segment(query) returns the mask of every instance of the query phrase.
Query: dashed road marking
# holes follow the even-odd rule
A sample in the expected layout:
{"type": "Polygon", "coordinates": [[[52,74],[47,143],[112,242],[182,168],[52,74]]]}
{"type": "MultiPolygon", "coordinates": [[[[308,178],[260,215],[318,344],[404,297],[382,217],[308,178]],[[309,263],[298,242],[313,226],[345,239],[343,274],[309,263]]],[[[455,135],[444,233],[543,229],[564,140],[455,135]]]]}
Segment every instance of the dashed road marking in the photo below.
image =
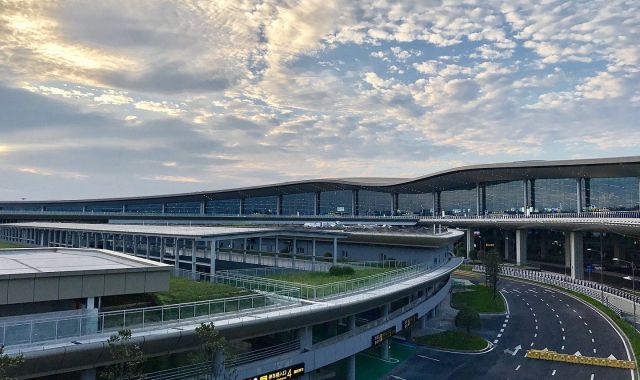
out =
{"type": "Polygon", "coordinates": [[[562,336],[562,340],[565,341],[566,339],[566,337],[564,336],[562,336]]]}
{"type": "Polygon", "coordinates": [[[594,338],[590,339],[592,340],[592,343],[596,343],[595,342],[594,338]]]}
{"type": "Polygon", "coordinates": [[[498,339],[499,338],[503,335],[499,333],[500,334],[497,334],[498,339]]]}
{"type": "Polygon", "coordinates": [[[534,336],[534,338],[537,338],[537,333],[535,333],[534,336]]]}
{"type": "Polygon", "coordinates": [[[582,319],[582,316],[580,315],[577,316],[581,319],[582,319]]]}
{"type": "Polygon", "coordinates": [[[440,359],[430,357],[422,355],[416,355],[421,358],[430,360],[440,362],[440,359]]]}
{"type": "Polygon", "coordinates": [[[552,376],[555,376],[556,372],[555,368],[552,373],[552,376]]]}
{"type": "Polygon", "coordinates": [[[492,342],[495,344],[497,344],[499,340],[497,339],[492,342]]]}
{"type": "Polygon", "coordinates": [[[594,380],[594,374],[591,374],[590,380],[594,380]]]}
{"type": "Polygon", "coordinates": [[[561,348],[561,350],[564,350],[564,347],[566,346],[562,345],[561,348]]]}
{"type": "Polygon", "coordinates": [[[592,330],[589,329],[589,333],[592,334],[592,330]]]}
{"type": "Polygon", "coordinates": [[[536,324],[535,329],[538,330],[538,326],[536,324]]]}
{"type": "Polygon", "coordinates": [[[502,326],[503,328],[506,327],[506,323],[505,322],[502,326]]]}
{"type": "Polygon", "coordinates": [[[563,328],[561,328],[562,332],[564,332],[566,330],[563,328]]]}
{"type": "Polygon", "coordinates": [[[534,342],[531,342],[530,347],[533,347],[534,346],[534,342]]]}
{"type": "Polygon", "coordinates": [[[504,332],[504,328],[500,329],[500,332],[503,333],[504,332]]]}
{"type": "Polygon", "coordinates": [[[518,371],[520,369],[521,365],[518,365],[515,369],[515,371],[518,371]]]}

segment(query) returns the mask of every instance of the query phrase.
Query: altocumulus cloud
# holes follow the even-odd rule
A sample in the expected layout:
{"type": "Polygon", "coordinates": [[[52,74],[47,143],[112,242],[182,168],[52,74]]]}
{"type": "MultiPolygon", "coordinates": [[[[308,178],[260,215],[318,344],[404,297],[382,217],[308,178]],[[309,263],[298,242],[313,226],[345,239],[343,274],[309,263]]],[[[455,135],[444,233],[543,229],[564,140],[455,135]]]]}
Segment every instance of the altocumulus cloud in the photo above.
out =
{"type": "Polygon", "coordinates": [[[640,29],[639,4],[622,0],[533,4],[526,0],[469,2],[458,6],[408,0],[391,2],[322,0],[280,1],[112,1],[88,3],[72,0],[62,2],[4,1],[0,7],[0,174],[5,180],[0,199],[63,198],[149,194],[233,187],[313,177],[415,176],[457,165],[493,161],[637,154],[639,135],[636,124],[640,111],[640,29]]]}

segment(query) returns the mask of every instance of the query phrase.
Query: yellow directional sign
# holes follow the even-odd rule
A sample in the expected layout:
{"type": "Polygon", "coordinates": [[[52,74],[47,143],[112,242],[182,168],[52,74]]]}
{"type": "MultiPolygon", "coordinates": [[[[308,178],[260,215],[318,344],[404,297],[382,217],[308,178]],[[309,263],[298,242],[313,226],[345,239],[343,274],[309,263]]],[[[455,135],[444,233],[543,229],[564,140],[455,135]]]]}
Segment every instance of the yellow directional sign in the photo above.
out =
{"type": "Polygon", "coordinates": [[[634,361],[620,360],[613,358],[607,358],[591,357],[578,355],[562,354],[554,351],[546,350],[538,350],[532,349],[527,351],[526,356],[527,358],[562,362],[600,366],[611,367],[615,368],[636,369],[636,364],[634,361]]]}

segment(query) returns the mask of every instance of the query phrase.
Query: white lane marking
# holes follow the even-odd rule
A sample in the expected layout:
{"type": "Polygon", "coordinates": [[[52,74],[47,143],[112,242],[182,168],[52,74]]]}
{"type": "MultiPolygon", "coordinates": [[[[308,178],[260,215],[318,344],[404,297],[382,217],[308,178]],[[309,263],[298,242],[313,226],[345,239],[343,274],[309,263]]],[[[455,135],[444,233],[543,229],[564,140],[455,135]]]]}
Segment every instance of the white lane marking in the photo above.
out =
{"type": "Polygon", "coordinates": [[[570,307],[570,305],[568,304],[565,305],[568,307],[570,307]]]}
{"type": "Polygon", "coordinates": [[[593,350],[594,354],[598,352],[597,351],[595,347],[593,350]]]}
{"type": "Polygon", "coordinates": [[[566,346],[562,345],[561,348],[561,350],[564,350],[564,347],[566,346]]]}
{"type": "Polygon", "coordinates": [[[559,318],[559,316],[560,315],[556,314],[556,317],[559,318]]]}
{"type": "Polygon", "coordinates": [[[587,322],[584,322],[584,325],[587,326],[588,326],[587,322]]]}
{"type": "Polygon", "coordinates": [[[530,306],[528,302],[525,303],[527,304],[525,305],[530,306]]]}
{"type": "Polygon", "coordinates": [[[594,374],[591,374],[590,380],[594,380],[594,374]]]}
{"type": "Polygon", "coordinates": [[[534,319],[534,322],[537,323],[538,322],[537,319],[534,319]]]}
{"type": "Polygon", "coordinates": [[[552,373],[552,376],[555,376],[556,372],[555,368],[552,373]]]}
{"type": "Polygon", "coordinates": [[[502,326],[503,328],[506,327],[506,323],[505,322],[502,326]]]}
{"type": "Polygon", "coordinates": [[[562,321],[559,321],[559,324],[562,324],[562,321]]]}
{"type": "Polygon", "coordinates": [[[535,333],[534,336],[534,338],[537,338],[537,333],[535,333]]]}
{"type": "Polygon", "coordinates": [[[500,329],[500,332],[503,333],[504,332],[504,328],[500,329]]]}
{"type": "Polygon", "coordinates": [[[530,307],[529,309],[532,311],[534,310],[530,307]]]}
{"type": "Polygon", "coordinates": [[[503,335],[499,333],[500,334],[497,334],[498,339],[499,338],[503,335]]]}
{"type": "Polygon", "coordinates": [[[398,376],[392,375],[390,375],[391,378],[399,380],[405,380],[407,379],[398,376]]]}
{"type": "Polygon", "coordinates": [[[518,371],[520,369],[521,365],[518,365],[515,369],[515,371],[518,371]]]}
{"type": "Polygon", "coordinates": [[[430,360],[440,362],[440,359],[430,357],[421,355],[416,355],[421,358],[430,360]]]}
{"type": "Polygon", "coordinates": [[[499,340],[497,339],[492,342],[495,344],[497,344],[499,340]]]}
{"type": "Polygon", "coordinates": [[[534,343],[535,342],[531,342],[530,347],[533,347],[534,343]]]}
{"type": "Polygon", "coordinates": [[[507,313],[506,318],[506,319],[510,319],[508,318],[510,317],[507,313]]]}
{"type": "Polygon", "coordinates": [[[535,329],[538,330],[538,326],[536,324],[535,329]]]}
{"type": "Polygon", "coordinates": [[[553,311],[551,312],[555,312],[555,309],[554,308],[550,309],[553,311]]]}
{"type": "Polygon", "coordinates": [[[589,329],[589,333],[592,334],[592,330],[589,329]]]}
{"type": "Polygon", "coordinates": [[[581,319],[582,319],[582,316],[580,315],[577,316],[581,319]]]}
{"type": "Polygon", "coordinates": [[[565,340],[567,340],[565,338],[567,337],[563,336],[562,337],[563,342],[565,340]]]}
{"type": "Polygon", "coordinates": [[[574,309],[572,309],[574,313],[576,313],[578,312],[574,309]]]}
{"type": "Polygon", "coordinates": [[[561,328],[562,332],[564,332],[566,330],[563,328],[561,328]]]}
{"type": "Polygon", "coordinates": [[[591,340],[592,340],[592,343],[596,342],[595,341],[593,337],[591,340]]]}

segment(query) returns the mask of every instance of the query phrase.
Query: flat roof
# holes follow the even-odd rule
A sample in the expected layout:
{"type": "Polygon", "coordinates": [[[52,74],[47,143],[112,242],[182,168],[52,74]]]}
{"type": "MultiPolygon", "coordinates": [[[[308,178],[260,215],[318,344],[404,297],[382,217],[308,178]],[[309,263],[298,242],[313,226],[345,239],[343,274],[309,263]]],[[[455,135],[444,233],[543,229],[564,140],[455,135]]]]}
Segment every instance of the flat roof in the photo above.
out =
{"type": "Polygon", "coordinates": [[[28,274],[42,274],[71,275],[69,272],[108,271],[116,271],[120,272],[141,269],[159,268],[163,269],[170,266],[153,261],[122,254],[112,251],[92,249],[45,248],[19,248],[0,250],[0,280],[9,275],[28,274]]]}
{"type": "Polygon", "coordinates": [[[336,230],[306,230],[299,228],[231,227],[209,226],[158,225],[126,224],[107,224],[71,223],[30,222],[22,223],[0,224],[0,227],[14,227],[48,229],[125,234],[150,235],[173,237],[196,238],[230,238],[234,237],[271,236],[293,235],[298,236],[321,237],[346,237],[346,233],[336,230]]]}

